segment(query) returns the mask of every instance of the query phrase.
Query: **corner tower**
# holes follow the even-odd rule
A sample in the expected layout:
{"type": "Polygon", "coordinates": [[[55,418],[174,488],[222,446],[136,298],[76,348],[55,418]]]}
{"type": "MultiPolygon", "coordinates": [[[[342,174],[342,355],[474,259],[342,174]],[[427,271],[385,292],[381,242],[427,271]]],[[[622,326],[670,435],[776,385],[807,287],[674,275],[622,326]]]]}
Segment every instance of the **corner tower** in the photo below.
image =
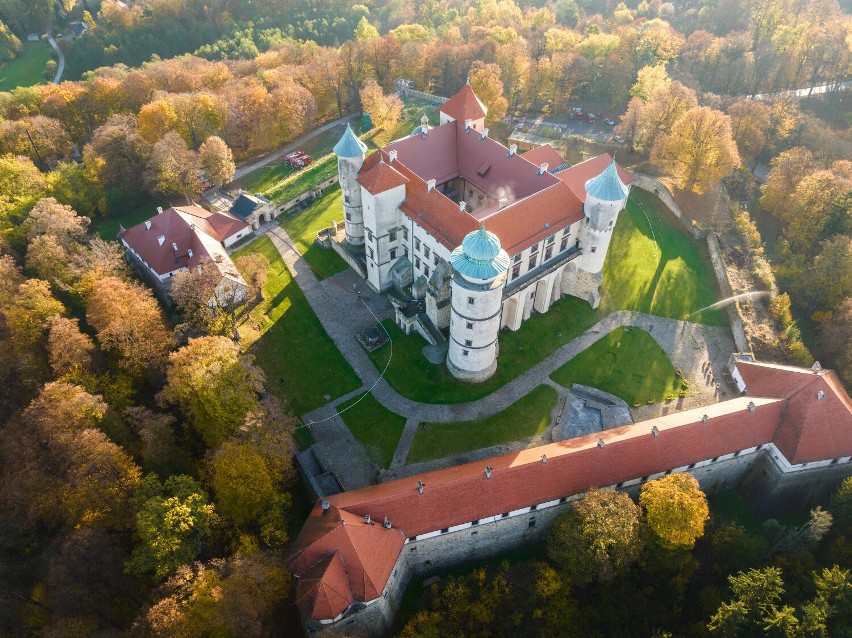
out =
{"type": "Polygon", "coordinates": [[[625,208],[630,189],[620,178],[614,158],[603,172],[585,183],[586,194],[584,206],[585,218],[580,231],[580,239],[583,250],[581,269],[589,273],[599,273],[602,269],[618,214],[625,208]]]}
{"type": "Polygon", "coordinates": [[[510,261],[497,236],[485,230],[484,225],[479,230],[469,233],[464,239],[461,246],[452,251],[450,262],[454,270],[451,282],[451,309],[450,332],[447,366],[453,376],[463,381],[482,382],[491,377],[497,368],[498,334],[501,320],[502,294],[510,261]]]}
{"type": "Polygon", "coordinates": [[[343,202],[346,240],[353,245],[364,245],[364,229],[361,192],[361,187],[357,182],[358,173],[364,163],[367,146],[359,140],[347,122],[345,132],[333,149],[338,158],[338,175],[343,197],[343,202]]]}

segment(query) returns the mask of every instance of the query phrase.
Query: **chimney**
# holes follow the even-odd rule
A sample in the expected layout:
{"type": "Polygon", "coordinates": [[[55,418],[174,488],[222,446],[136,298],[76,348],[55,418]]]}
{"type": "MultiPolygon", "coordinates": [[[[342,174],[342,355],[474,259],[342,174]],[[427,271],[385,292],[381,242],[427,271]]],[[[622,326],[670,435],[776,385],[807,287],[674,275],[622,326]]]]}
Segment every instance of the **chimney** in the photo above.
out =
{"type": "Polygon", "coordinates": [[[383,527],[387,529],[391,529],[392,525],[391,522],[387,516],[384,517],[383,527]]]}
{"type": "Polygon", "coordinates": [[[146,220],[145,223],[146,230],[150,230],[151,228],[151,220],[149,219],[150,220],[146,220]]]}
{"type": "Polygon", "coordinates": [[[417,488],[420,495],[424,493],[425,484],[421,482],[423,481],[418,480],[417,484],[417,488]]]}
{"type": "Polygon", "coordinates": [[[330,507],[330,503],[324,500],[323,502],[322,500],[322,508],[323,512],[324,512],[328,511],[330,507]]]}
{"type": "Polygon", "coordinates": [[[465,201],[460,201],[459,204],[459,209],[461,212],[465,212],[466,208],[467,205],[465,201]]]}
{"type": "Polygon", "coordinates": [[[162,214],[163,212],[163,208],[160,206],[157,207],[157,212],[158,214],[162,214]]]}
{"type": "Polygon", "coordinates": [[[469,132],[472,127],[472,123],[473,123],[472,119],[466,119],[465,122],[465,132],[469,132]]]}
{"type": "Polygon", "coordinates": [[[599,438],[598,445],[599,448],[603,448],[605,446],[605,442],[603,438],[599,438]]]}
{"type": "Polygon", "coordinates": [[[748,410],[753,413],[756,409],[756,406],[754,402],[753,401],[748,403],[748,410]]]}
{"type": "Polygon", "coordinates": [[[547,462],[547,458],[546,454],[542,454],[541,456],[541,460],[542,464],[546,464],[547,462]]]}
{"type": "Polygon", "coordinates": [[[492,469],[490,466],[486,466],[485,471],[486,480],[491,478],[492,471],[492,469]]]}
{"type": "Polygon", "coordinates": [[[423,115],[420,120],[421,126],[425,127],[428,126],[429,120],[428,122],[428,117],[425,115],[423,115]]]}
{"type": "Polygon", "coordinates": [[[655,424],[653,427],[652,425],[652,433],[654,438],[657,438],[659,434],[659,430],[655,424]]]}
{"type": "Polygon", "coordinates": [[[163,235],[159,235],[157,238],[159,246],[161,246],[164,244],[165,240],[165,236],[163,235]]]}
{"type": "Polygon", "coordinates": [[[178,249],[177,244],[173,242],[172,245],[173,250],[177,253],[178,249]]]}
{"type": "Polygon", "coordinates": [[[541,175],[547,172],[549,165],[545,162],[540,165],[539,169],[538,174],[541,175]]]}
{"type": "Polygon", "coordinates": [[[193,257],[193,252],[191,248],[189,248],[188,251],[188,257],[191,258],[193,257]]]}
{"type": "Polygon", "coordinates": [[[364,516],[364,520],[365,524],[370,525],[372,524],[371,517],[369,514],[364,516]]]}
{"type": "Polygon", "coordinates": [[[512,144],[509,147],[508,157],[515,155],[517,152],[517,144],[512,144]]]}
{"type": "Polygon", "coordinates": [[[706,414],[702,416],[702,422],[706,424],[707,422],[708,424],[709,418],[706,414]]]}
{"type": "Polygon", "coordinates": [[[489,131],[489,129],[488,128],[484,128],[482,133],[480,136],[480,140],[483,140],[488,137],[489,131]]]}
{"type": "Polygon", "coordinates": [[[498,209],[502,209],[506,206],[508,202],[508,198],[504,197],[503,197],[498,200],[498,209]]]}
{"type": "Polygon", "coordinates": [[[427,192],[433,190],[436,186],[436,180],[434,179],[429,179],[427,182],[427,192]]]}
{"type": "Polygon", "coordinates": [[[389,162],[392,163],[397,159],[397,150],[394,149],[389,151],[389,162]]]}

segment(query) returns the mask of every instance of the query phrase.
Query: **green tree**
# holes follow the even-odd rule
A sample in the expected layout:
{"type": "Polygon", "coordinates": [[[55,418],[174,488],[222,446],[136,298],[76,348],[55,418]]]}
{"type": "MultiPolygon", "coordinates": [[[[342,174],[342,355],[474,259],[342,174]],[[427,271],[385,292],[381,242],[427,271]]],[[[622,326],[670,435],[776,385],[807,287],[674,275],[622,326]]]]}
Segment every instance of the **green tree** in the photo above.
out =
{"type": "Polygon", "coordinates": [[[214,491],[219,512],[224,516],[233,520],[239,525],[245,525],[256,519],[270,503],[274,493],[273,479],[262,456],[253,450],[249,445],[227,442],[213,452],[210,463],[211,477],[211,485],[214,491]]]}
{"type": "Polygon", "coordinates": [[[710,515],[706,497],[700,488],[696,479],[690,473],[676,473],[650,481],[643,486],[640,495],[640,504],[645,512],[648,525],[664,547],[690,549],[694,546],[695,541],[704,534],[704,526],[710,515]]]}
{"type": "Polygon", "coordinates": [[[495,64],[486,64],[476,60],[470,71],[470,85],[476,95],[483,103],[487,110],[486,123],[500,122],[507,111],[508,103],[503,94],[503,84],[500,78],[501,71],[499,66],[495,64]]]}
{"type": "Polygon", "coordinates": [[[385,95],[381,88],[374,80],[370,79],[365,82],[360,92],[360,98],[363,111],[369,113],[376,128],[383,129],[391,134],[394,129],[402,112],[402,102],[396,95],[385,95]]]}
{"type": "Polygon", "coordinates": [[[199,157],[202,169],[207,173],[207,175],[215,184],[220,186],[225,183],[229,182],[233,179],[235,171],[235,166],[231,150],[223,140],[216,136],[210,136],[203,143],[199,149],[199,157]]]}
{"type": "Polygon", "coordinates": [[[799,623],[789,606],[778,607],[785,590],[780,567],[766,567],[736,574],[727,577],[734,595],[730,602],[724,602],[710,620],[708,627],[711,633],[723,636],[761,636],[765,635],[792,636],[798,635],[799,623]]]}
{"type": "Polygon", "coordinates": [[[145,181],[150,191],[167,195],[183,195],[188,198],[197,193],[200,189],[199,172],[201,167],[198,154],[190,149],[182,137],[176,132],[170,131],[154,144],[145,171],[145,181]]]}
{"type": "Polygon", "coordinates": [[[630,88],[630,96],[639,98],[644,102],[649,102],[653,93],[658,87],[666,87],[671,81],[668,75],[664,63],[651,66],[645,66],[638,71],[638,75],[636,83],[630,88]]]}
{"type": "Polygon", "coordinates": [[[611,490],[592,489],[568,511],[558,517],[554,523],[548,542],[548,556],[561,567],[573,583],[581,585],[596,580],[600,582],[610,581],[638,558],[644,544],[640,509],[626,494],[611,490]]]}
{"type": "Polygon", "coordinates": [[[169,356],[166,384],[160,396],[162,400],[179,406],[194,429],[199,432],[207,445],[211,448],[221,444],[243,423],[248,413],[259,408],[257,393],[262,389],[263,373],[252,364],[252,357],[241,353],[238,346],[225,337],[202,337],[197,339],[191,339],[187,345],[169,356]]]}
{"type": "Polygon", "coordinates": [[[198,554],[203,539],[209,535],[216,521],[215,510],[200,485],[193,478],[183,475],[172,476],[162,485],[154,474],[148,474],[132,500],[138,509],[136,520],[136,532],[139,540],[127,564],[127,572],[135,574],[152,574],[159,580],[166,578],[181,566],[190,563],[198,554]]]}

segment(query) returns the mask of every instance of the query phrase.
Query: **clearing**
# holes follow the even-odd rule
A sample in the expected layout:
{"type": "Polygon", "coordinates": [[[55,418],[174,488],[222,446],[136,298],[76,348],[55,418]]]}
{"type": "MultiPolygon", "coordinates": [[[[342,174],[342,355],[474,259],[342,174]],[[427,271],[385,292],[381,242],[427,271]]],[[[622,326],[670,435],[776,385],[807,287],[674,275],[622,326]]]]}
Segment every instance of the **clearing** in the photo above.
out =
{"type": "Polygon", "coordinates": [[[49,61],[55,53],[46,39],[35,42],[24,41],[21,53],[0,69],[0,91],[10,91],[15,88],[32,86],[46,82],[43,74],[49,61]]]}

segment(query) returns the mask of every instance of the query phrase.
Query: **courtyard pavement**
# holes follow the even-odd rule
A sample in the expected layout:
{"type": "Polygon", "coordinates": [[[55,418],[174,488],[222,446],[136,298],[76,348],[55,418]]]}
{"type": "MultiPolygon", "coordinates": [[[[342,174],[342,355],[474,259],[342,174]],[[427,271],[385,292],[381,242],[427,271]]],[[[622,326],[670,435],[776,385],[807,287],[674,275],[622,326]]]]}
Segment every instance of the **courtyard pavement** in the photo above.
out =
{"type": "Polygon", "coordinates": [[[361,388],[303,416],[318,444],[347,490],[373,484],[377,477],[374,465],[337,415],[337,406],[365,391],[370,391],[380,403],[390,410],[408,418],[390,468],[381,478],[387,479],[533,446],[550,441],[550,429],[560,416],[567,398],[567,390],[548,379],[551,373],[617,327],[635,326],[648,331],[690,383],[692,395],[684,399],[632,409],[634,421],[642,421],[675,411],[706,405],[726,398],[724,386],[716,387],[717,379],[735,346],[729,329],[649,315],[632,311],[619,311],[609,314],[581,335],[563,346],[518,377],[482,399],[462,404],[430,404],[413,401],[396,392],[380,375],[357,340],[357,334],[365,328],[392,315],[392,310],[385,299],[371,292],[365,283],[351,269],[320,282],[282,227],[274,226],[267,232],[326,331],[364,384],[361,388]],[[548,430],[538,437],[413,466],[405,466],[405,460],[420,422],[447,422],[475,420],[502,412],[541,384],[548,384],[557,389],[559,396],[548,430]],[[353,283],[361,293],[360,299],[353,287],[353,283]]]}

